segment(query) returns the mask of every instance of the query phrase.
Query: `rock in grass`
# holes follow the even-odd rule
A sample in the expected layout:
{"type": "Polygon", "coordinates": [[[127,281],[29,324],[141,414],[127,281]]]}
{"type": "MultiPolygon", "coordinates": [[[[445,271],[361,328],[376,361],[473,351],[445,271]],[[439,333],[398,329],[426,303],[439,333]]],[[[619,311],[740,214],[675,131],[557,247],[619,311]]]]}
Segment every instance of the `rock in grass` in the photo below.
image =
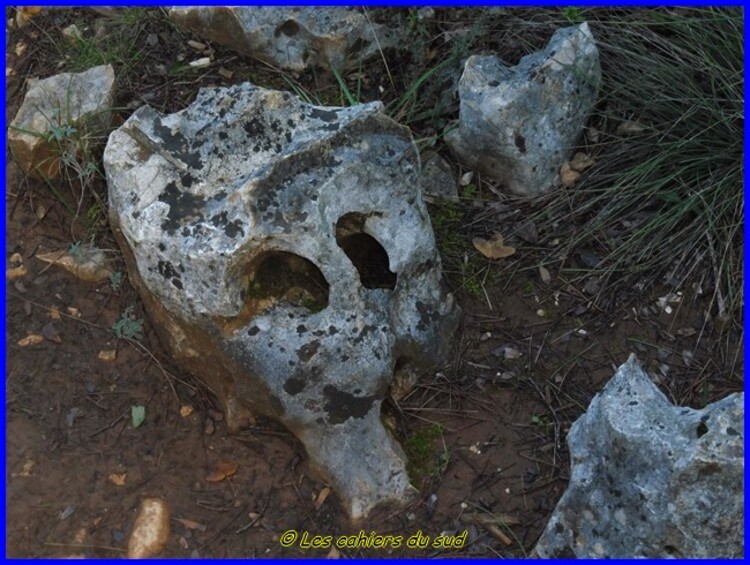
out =
{"type": "Polygon", "coordinates": [[[147,558],[156,556],[163,550],[168,541],[170,533],[170,508],[166,501],[156,498],[147,498],[141,502],[128,543],[127,558],[147,558]]]}
{"type": "Polygon", "coordinates": [[[545,49],[522,58],[516,67],[508,67],[499,58],[492,56],[472,56],[467,61],[459,85],[460,106],[459,127],[446,133],[445,139],[452,151],[466,166],[492,178],[513,193],[526,196],[544,193],[560,182],[559,171],[569,155],[596,100],[601,74],[598,51],[588,24],[583,24],[558,30],[545,49]]]}
{"type": "Polygon", "coordinates": [[[175,7],[170,10],[170,16],[179,26],[196,34],[286,70],[300,72],[312,66],[341,70],[350,66],[357,66],[366,59],[379,53],[380,49],[397,46],[401,35],[394,30],[374,22],[360,11],[343,7],[330,8],[208,7],[175,7]]]}
{"type": "Polygon", "coordinates": [[[743,554],[743,498],[744,452],[743,444],[744,394],[733,394],[700,410],[675,406],[654,386],[632,354],[607,385],[592,401],[587,412],[574,423],[568,436],[572,470],[570,484],[556,508],[535,549],[539,557],[616,558],[651,558],[670,557],[697,558],[738,557],[743,554]]]}
{"type": "Polygon", "coordinates": [[[110,124],[115,82],[114,71],[112,65],[101,65],[80,73],[63,73],[38,81],[30,88],[9,128],[8,139],[10,150],[21,168],[26,174],[41,179],[58,177],[61,167],[61,153],[66,150],[75,152],[84,137],[102,135],[110,124]]]}

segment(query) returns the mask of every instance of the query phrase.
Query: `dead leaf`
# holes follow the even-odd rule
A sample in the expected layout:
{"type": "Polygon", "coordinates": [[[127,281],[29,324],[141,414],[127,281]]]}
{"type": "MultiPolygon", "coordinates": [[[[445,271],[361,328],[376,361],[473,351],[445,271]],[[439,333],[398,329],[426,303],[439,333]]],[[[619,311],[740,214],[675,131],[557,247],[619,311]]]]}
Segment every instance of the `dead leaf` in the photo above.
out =
{"type": "Polygon", "coordinates": [[[595,128],[588,128],[586,131],[586,136],[588,141],[592,143],[598,143],[600,138],[600,131],[595,128]]]}
{"type": "Polygon", "coordinates": [[[6,278],[11,281],[19,278],[24,276],[29,272],[25,266],[21,265],[20,267],[13,268],[6,270],[6,278]]]}
{"type": "Polygon", "coordinates": [[[616,133],[622,135],[635,135],[641,133],[647,129],[644,125],[639,122],[635,121],[624,121],[616,128],[616,133]]]}
{"type": "Polygon", "coordinates": [[[58,343],[62,343],[62,338],[59,332],[52,322],[50,322],[43,327],[42,332],[42,336],[46,339],[53,342],[58,343]]]}
{"type": "Polygon", "coordinates": [[[17,345],[21,347],[26,347],[40,344],[44,341],[44,337],[36,334],[32,334],[22,339],[17,342],[17,345]]]}
{"type": "Polygon", "coordinates": [[[73,307],[67,307],[66,309],[69,314],[74,317],[78,318],[82,317],[80,312],[77,308],[73,307]]]}
{"type": "Polygon", "coordinates": [[[239,464],[225,461],[220,461],[215,464],[213,471],[204,479],[208,482],[220,482],[232,476],[236,473],[239,464]]]}
{"type": "Polygon", "coordinates": [[[88,246],[80,246],[73,255],[66,249],[35,255],[39,260],[56,265],[61,266],[79,278],[87,282],[93,282],[100,283],[106,281],[114,272],[110,265],[110,263],[104,252],[100,249],[88,246]]]}
{"type": "Polygon", "coordinates": [[[202,532],[207,530],[206,526],[198,522],[189,519],[175,518],[174,520],[182,525],[186,528],[192,530],[198,530],[202,532]]]}
{"type": "Polygon", "coordinates": [[[583,171],[588,168],[595,164],[595,160],[588,155],[582,152],[577,152],[574,156],[570,163],[571,168],[577,171],[583,171]]]}
{"type": "Polygon", "coordinates": [[[470,184],[473,178],[474,174],[472,171],[470,171],[465,173],[460,177],[459,181],[459,185],[463,187],[464,186],[466,186],[470,184]]]}
{"type": "Polygon", "coordinates": [[[316,510],[320,510],[320,509],[331,492],[331,488],[327,486],[321,490],[316,499],[314,505],[316,510]]]}
{"type": "Polygon", "coordinates": [[[218,73],[219,75],[226,79],[230,79],[232,78],[234,73],[231,71],[223,67],[219,68],[218,73]]]}
{"type": "Polygon", "coordinates": [[[535,223],[531,220],[527,220],[516,227],[516,235],[520,237],[525,241],[532,244],[538,244],[538,231],[535,223]]]}
{"type": "Polygon", "coordinates": [[[186,417],[190,416],[193,412],[193,410],[192,406],[188,405],[182,405],[180,409],[180,414],[182,417],[186,417]]]}
{"type": "Polygon", "coordinates": [[[127,478],[127,473],[123,473],[119,474],[113,473],[108,476],[109,481],[113,483],[114,485],[119,486],[124,486],[127,478]]]}
{"type": "Polygon", "coordinates": [[[565,162],[562,166],[560,172],[561,181],[564,186],[568,188],[572,188],[580,177],[581,176],[580,172],[573,170],[569,162],[565,162]]]}
{"type": "Polygon", "coordinates": [[[514,247],[506,246],[505,247],[503,237],[500,233],[495,233],[489,241],[482,238],[474,238],[472,242],[475,248],[484,256],[491,259],[497,259],[509,257],[514,254],[516,250],[514,247]]]}
{"type": "Polygon", "coordinates": [[[545,283],[549,283],[551,280],[551,276],[548,270],[544,267],[540,265],[539,268],[539,272],[541,280],[545,283]]]}
{"type": "Polygon", "coordinates": [[[203,43],[196,41],[192,40],[188,40],[187,43],[191,48],[197,51],[204,51],[207,49],[207,45],[203,43]]]}
{"type": "Polygon", "coordinates": [[[22,264],[23,260],[22,256],[18,253],[13,253],[9,259],[10,263],[18,264],[22,264]]]}
{"type": "Polygon", "coordinates": [[[52,306],[49,311],[48,314],[51,319],[56,320],[60,320],[61,316],[59,310],[56,306],[52,306]]]}
{"type": "Polygon", "coordinates": [[[116,358],[117,351],[113,349],[111,350],[101,350],[98,354],[98,358],[103,361],[108,362],[114,361],[116,358]]]}

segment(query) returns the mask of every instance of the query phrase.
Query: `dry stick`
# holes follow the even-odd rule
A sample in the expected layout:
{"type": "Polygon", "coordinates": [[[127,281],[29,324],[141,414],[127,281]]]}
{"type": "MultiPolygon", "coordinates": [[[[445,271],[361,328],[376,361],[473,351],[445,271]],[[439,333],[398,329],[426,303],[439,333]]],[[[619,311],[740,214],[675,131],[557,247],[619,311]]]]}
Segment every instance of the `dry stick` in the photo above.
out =
{"type": "Polygon", "coordinates": [[[268,493],[261,509],[253,520],[246,525],[242,527],[235,531],[235,534],[239,534],[254,526],[263,516],[269,504],[271,495],[271,490],[269,489],[268,493]]]}
{"type": "Polygon", "coordinates": [[[104,546],[84,544],[76,543],[54,542],[44,542],[44,546],[63,547],[72,547],[92,549],[98,549],[112,551],[120,553],[124,553],[125,549],[108,546],[104,546]]]}
{"type": "Polygon", "coordinates": [[[101,433],[112,428],[123,419],[127,417],[128,411],[127,409],[122,415],[109,424],[90,434],[88,438],[92,438],[101,433]]]}

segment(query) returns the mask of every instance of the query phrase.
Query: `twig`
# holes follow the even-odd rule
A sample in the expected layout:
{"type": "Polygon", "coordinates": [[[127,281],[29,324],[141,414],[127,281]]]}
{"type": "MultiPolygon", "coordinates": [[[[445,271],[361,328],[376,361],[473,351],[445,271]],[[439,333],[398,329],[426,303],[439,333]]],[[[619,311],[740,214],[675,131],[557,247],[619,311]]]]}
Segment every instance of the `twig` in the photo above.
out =
{"type": "Polygon", "coordinates": [[[235,534],[239,534],[254,526],[263,516],[269,504],[271,496],[271,490],[269,490],[263,505],[261,509],[253,520],[246,525],[236,530],[235,534]]]}

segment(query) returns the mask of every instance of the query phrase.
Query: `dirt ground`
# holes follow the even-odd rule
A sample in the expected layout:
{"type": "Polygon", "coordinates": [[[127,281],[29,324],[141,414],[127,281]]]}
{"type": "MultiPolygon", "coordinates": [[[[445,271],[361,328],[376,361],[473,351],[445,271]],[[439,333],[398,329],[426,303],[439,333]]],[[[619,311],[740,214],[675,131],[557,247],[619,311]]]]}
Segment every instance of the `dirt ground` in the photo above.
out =
{"type": "MultiPolygon", "coordinates": [[[[340,549],[341,556],[523,556],[530,552],[567,484],[569,468],[565,438],[569,427],[632,351],[674,403],[699,407],[742,388],[742,342],[704,324],[705,297],[685,295],[670,315],[654,305],[667,289],[656,288],[605,313],[590,306],[585,294],[556,273],[544,283],[531,255],[487,267],[500,276],[480,294],[467,292],[451,278],[464,313],[452,361],[439,371],[424,376],[414,391],[400,403],[385,402],[384,418],[411,457],[411,471],[421,496],[403,510],[379,513],[360,525],[349,524],[333,493],[308,472],[306,454],[297,440],[275,422],[260,420],[256,427],[231,436],[206,389],[171,365],[169,352],[162,349],[136,294],[125,279],[121,285],[84,283],[65,271],[36,259],[40,252],[64,248],[91,235],[91,226],[78,225],[46,184],[27,179],[6,156],[6,269],[12,254],[19,253],[29,273],[6,284],[6,542],[8,557],[123,556],[138,504],[145,497],[162,497],[172,508],[172,533],[162,556],[181,557],[325,556],[331,550],[281,546],[280,538],[287,530],[336,537],[360,532],[409,537],[419,532],[428,537],[469,533],[462,549],[340,549]],[[111,329],[129,306],[144,323],[141,340],[117,339],[111,329]],[[220,462],[236,465],[236,473],[222,481],[207,480],[220,462]],[[145,406],[144,424],[133,427],[131,406],[145,406]],[[30,334],[46,335],[41,343],[22,347],[18,342],[30,334]],[[115,361],[100,360],[99,351],[117,349],[115,361]]],[[[161,78],[148,72],[140,85],[122,88],[118,105],[124,107],[147,92],[159,110],[172,111],[189,103],[201,84],[226,84],[214,73],[178,80],[161,78]]],[[[25,77],[54,74],[41,39],[22,56],[8,55],[6,60],[16,73],[7,79],[6,118],[10,120],[23,99],[25,77]]],[[[70,10],[40,16],[37,24],[13,32],[10,45],[70,24],[92,25],[95,18],[90,12],[70,10]]],[[[243,80],[257,62],[216,48],[216,59],[235,72],[232,82],[243,80]]],[[[125,270],[112,236],[101,222],[96,228],[96,244],[110,252],[121,271],[125,270]]],[[[172,55],[156,49],[143,63],[148,69],[172,55]]],[[[75,198],[75,187],[59,185],[62,192],[75,198]]],[[[93,190],[107,194],[101,178],[93,190]]],[[[122,122],[131,110],[122,110],[115,119],[122,122]]]]}

